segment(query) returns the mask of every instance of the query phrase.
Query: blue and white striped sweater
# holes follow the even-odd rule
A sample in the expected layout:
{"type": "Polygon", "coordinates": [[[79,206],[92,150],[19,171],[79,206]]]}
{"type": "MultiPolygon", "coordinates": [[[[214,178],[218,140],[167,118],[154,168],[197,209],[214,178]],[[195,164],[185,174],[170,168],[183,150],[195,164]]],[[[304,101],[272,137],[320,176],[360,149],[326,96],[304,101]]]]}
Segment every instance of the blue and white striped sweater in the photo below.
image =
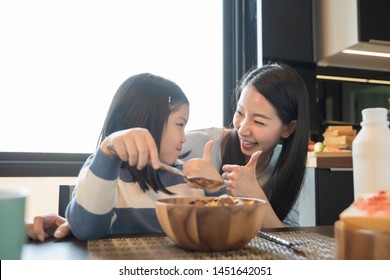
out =
{"type": "Polygon", "coordinates": [[[151,190],[143,192],[137,182],[132,182],[131,176],[127,170],[121,167],[121,161],[117,158],[110,157],[98,150],[93,157],[87,160],[80,172],[72,200],[68,206],[66,213],[66,217],[69,222],[73,233],[78,239],[87,240],[101,238],[111,234],[159,233],[162,232],[155,213],[155,201],[158,199],[177,196],[178,197],[193,197],[206,196],[202,190],[189,188],[179,176],[170,174],[164,171],[159,171],[162,183],[175,195],[171,195],[151,190]]]}

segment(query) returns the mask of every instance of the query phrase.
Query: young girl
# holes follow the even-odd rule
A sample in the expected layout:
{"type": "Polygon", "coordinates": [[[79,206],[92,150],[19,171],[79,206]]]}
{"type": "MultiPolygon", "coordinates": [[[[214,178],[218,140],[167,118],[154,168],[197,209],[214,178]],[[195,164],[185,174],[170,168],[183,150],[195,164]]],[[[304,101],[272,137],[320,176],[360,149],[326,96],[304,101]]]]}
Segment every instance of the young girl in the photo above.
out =
{"type": "Polygon", "coordinates": [[[263,227],[298,226],[299,213],[297,209],[297,199],[303,182],[306,165],[307,151],[307,143],[309,136],[309,106],[307,89],[301,77],[289,65],[269,64],[249,72],[243,77],[236,91],[236,98],[237,104],[234,116],[232,129],[214,128],[193,131],[186,134],[187,140],[182,152],[189,154],[182,160],[187,160],[184,165],[184,170],[190,174],[192,172],[209,171],[211,167],[206,167],[202,161],[188,159],[202,157],[204,145],[211,140],[216,141],[210,155],[214,166],[219,169],[230,193],[239,196],[256,197],[268,200],[268,208],[263,227]]]}
{"type": "Polygon", "coordinates": [[[162,232],[155,213],[155,200],[171,196],[205,196],[202,190],[189,188],[181,177],[158,170],[160,161],[181,168],[177,159],[182,150],[183,144],[186,140],[184,132],[189,116],[189,103],[183,91],[173,82],[151,74],[141,74],[129,78],[120,86],[114,97],[101,132],[98,149],[86,162],[80,172],[72,200],[67,208],[66,217],[73,233],[77,238],[84,240],[100,238],[110,234],[162,232]],[[127,161],[128,165],[122,163],[127,161]]]}

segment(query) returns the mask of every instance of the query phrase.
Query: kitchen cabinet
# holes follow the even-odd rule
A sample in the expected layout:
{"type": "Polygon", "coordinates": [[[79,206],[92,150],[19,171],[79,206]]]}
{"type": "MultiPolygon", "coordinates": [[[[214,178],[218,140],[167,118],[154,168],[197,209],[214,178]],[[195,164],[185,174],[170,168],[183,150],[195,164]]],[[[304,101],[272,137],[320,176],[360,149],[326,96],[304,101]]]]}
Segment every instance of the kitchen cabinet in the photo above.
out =
{"type": "Polygon", "coordinates": [[[309,153],[307,163],[307,172],[306,177],[300,198],[300,222],[301,226],[333,225],[339,218],[339,214],[351,204],[354,199],[353,182],[352,156],[351,152],[332,153],[309,153]]]}
{"type": "Polygon", "coordinates": [[[274,59],[288,61],[311,63],[315,63],[315,59],[313,24],[313,7],[312,0],[287,1],[283,0],[262,0],[262,39],[263,57],[265,60],[274,59]]]}

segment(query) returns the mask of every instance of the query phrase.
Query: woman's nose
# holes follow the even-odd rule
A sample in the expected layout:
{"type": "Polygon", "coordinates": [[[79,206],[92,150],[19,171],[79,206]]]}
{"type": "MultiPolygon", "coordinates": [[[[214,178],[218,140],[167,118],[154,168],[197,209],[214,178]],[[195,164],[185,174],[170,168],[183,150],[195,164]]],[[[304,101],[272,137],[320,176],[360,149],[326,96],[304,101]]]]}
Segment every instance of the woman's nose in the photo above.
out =
{"type": "Polygon", "coordinates": [[[245,119],[247,118],[243,118],[240,123],[239,126],[238,130],[240,135],[244,135],[246,136],[250,134],[251,133],[249,124],[247,120],[245,119]]]}

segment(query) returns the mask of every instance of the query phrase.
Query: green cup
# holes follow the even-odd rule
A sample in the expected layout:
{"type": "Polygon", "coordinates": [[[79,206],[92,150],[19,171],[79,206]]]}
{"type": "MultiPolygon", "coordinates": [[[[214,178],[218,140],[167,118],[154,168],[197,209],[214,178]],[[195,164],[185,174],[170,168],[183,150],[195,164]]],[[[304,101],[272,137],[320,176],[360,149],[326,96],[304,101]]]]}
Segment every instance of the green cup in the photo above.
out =
{"type": "Polygon", "coordinates": [[[25,221],[24,222],[25,214],[25,207],[27,194],[26,190],[21,189],[13,190],[0,190],[0,260],[15,260],[20,259],[23,245],[27,239],[25,221]]]}

